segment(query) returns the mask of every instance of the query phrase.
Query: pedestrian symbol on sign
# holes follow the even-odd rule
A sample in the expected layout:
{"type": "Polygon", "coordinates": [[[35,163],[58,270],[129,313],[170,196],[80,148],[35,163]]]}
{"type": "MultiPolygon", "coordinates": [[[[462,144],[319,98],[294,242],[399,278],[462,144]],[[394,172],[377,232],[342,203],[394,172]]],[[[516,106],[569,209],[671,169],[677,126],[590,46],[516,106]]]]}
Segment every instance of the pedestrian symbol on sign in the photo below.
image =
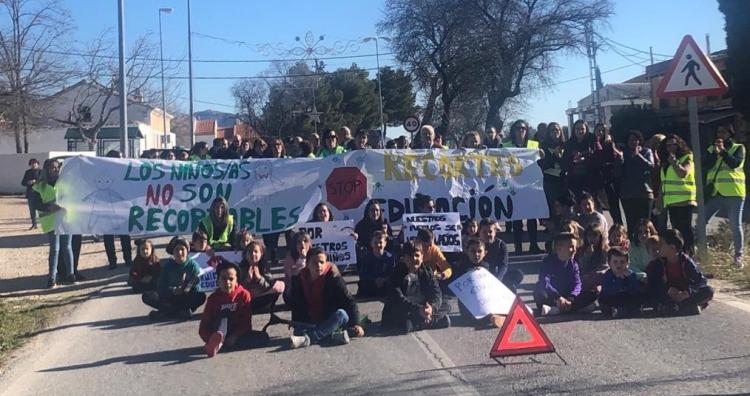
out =
{"type": "Polygon", "coordinates": [[[686,76],[684,85],[688,87],[690,77],[692,77],[698,85],[702,85],[701,81],[698,78],[695,71],[700,70],[700,64],[692,59],[692,55],[688,54],[685,58],[689,61],[685,65],[681,71],[681,73],[688,72],[686,76]]]}

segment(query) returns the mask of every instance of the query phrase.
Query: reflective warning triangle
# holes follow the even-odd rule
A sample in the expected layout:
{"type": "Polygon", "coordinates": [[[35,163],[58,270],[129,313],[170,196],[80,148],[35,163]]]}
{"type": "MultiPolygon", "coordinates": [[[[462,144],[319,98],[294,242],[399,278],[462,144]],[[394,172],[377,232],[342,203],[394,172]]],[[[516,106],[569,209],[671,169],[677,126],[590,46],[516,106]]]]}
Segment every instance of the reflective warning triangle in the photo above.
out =
{"type": "Polygon", "coordinates": [[[518,296],[516,297],[509,314],[502,326],[490,352],[490,357],[494,358],[497,357],[554,352],[555,348],[549,339],[518,296]],[[529,341],[511,341],[511,338],[517,326],[523,324],[531,337],[529,341]]]}
{"type": "Polygon", "coordinates": [[[667,72],[662,79],[657,91],[657,97],[673,97],[722,95],[727,92],[728,86],[713,62],[705,55],[690,35],[685,35],[671,63],[667,72]]]}

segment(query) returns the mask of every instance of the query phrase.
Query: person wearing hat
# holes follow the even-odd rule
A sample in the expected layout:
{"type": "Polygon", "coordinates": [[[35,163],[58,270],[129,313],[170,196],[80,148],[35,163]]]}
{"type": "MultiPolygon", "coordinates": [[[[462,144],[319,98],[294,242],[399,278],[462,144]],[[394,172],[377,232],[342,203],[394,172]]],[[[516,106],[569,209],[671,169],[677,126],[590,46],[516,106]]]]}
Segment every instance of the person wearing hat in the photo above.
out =
{"type": "Polygon", "coordinates": [[[28,161],[29,168],[25,172],[21,183],[26,189],[25,195],[27,200],[32,224],[29,230],[37,228],[37,220],[36,211],[32,205],[30,197],[33,191],[32,188],[35,182],[40,179],[41,172],[38,160],[33,158],[28,161]]]}
{"type": "Polygon", "coordinates": [[[746,189],[744,168],[745,156],[745,149],[744,145],[734,142],[734,130],[731,124],[721,126],[716,130],[714,144],[709,147],[706,162],[706,167],[708,171],[706,179],[706,221],[723,209],[728,216],[732,233],[735,250],[734,255],[734,265],[743,268],[743,254],[744,238],[742,220],[746,189]]]}
{"type": "Polygon", "coordinates": [[[167,253],[173,256],[161,267],[161,271],[157,285],[157,291],[146,292],[142,296],[142,301],[147,305],[156,309],[149,313],[149,320],[156,320],[168,317],[175,317],[185,320],[190,319],[192,313],[206,301],[205,294],[197,291],[200,270],[199,266],[188,254],[190,247],[186,239],[179,237],[174,237],[167,246],[167,253]]]}
{"type": "Polygon", "coordinates": [[[323,141],[323,145],[320,150],[317,156],[320,158],[325,158],[329,156],[334,155],[343,154],[345,151],[344,147],[338,145],[338,139],[337,135],[335,131],[332,130],[324,134],[323,141]]]}

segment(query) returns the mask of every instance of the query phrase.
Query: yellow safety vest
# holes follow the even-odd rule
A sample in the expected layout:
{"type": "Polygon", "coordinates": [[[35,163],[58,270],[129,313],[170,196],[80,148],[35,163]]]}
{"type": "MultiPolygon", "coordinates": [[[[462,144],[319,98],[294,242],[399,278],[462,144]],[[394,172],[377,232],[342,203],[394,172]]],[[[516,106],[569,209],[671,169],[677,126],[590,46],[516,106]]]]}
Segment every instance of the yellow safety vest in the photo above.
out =
{"type": "MultiPolygon", "coordinates": [[[[665,208],[674,204],[679,203],[693,201],[697,201],[697,191],[695,183],[694,167],[689,171],[684,178],[679,178],[671,165],[664,169],[662,169],[661,180],[663,203],[665,208]]],[[[692,154],[687,154],[679,158],[677,162],[681,164],[688,160],[692,161],[692,154]]]]}
{"type": "MultiPolygon", "coordinates": [[[[709,172],[707,180],[712,183],[715,179],[714,185],[718,194],[727,197],[746,197],[746,192],[744,165],[745,160],[743,155],[742,161],[738,167],[733,169],[728,166],[719,156],[716,162],[709,172]]],[[[744,148],[741,144],[733,143],[727,151],[729,155],[733,155],[740,147],[744,148]]],[[[710,146],[708,150],[712,154],[715,150],[715,146],[710,146]]]]}
{"type": "MultiPolygon", "coordinates": [[[[56,188],[44,182],[39,181],[33,185],[32,189],[37,192],[40,196],[43,204],[48,204],[56,201],[56,188]]],[[[54,212],[48,212],[39,210],[39,219],[44,233],[48,233],[54,231],[56,216],[54,212]]]]}
{"type": "Polygon", "coordinates": [[[213,247],[216,244],[225,244],[230,243],[229,239],[231,230],[233,229],[233,215],[228,215],[227,225],[221,234],[214,240],[214,232],[213,223],[210,216],[205,217],[201,222],[208,235],[208,244],[213,247]]]}
{"type": "MultiPolygon", "coordinates": [[[[538,149],[539,147],[539,143],[538,141],[529,139],[526,144],[526,148],[531,148],[538,149]]],[[[512,148],[516,147],[512,140],[511,141],[504,144],[503,147],[508,148],[512,148]]]]}

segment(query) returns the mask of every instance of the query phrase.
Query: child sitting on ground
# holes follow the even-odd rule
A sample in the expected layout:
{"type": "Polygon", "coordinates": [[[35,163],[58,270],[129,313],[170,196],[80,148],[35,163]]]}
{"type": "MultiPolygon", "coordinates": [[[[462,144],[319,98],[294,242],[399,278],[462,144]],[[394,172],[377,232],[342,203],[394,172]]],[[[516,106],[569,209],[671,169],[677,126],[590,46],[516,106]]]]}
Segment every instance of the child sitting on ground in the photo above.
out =
{"type": "Polygon", "coordinates": [[[579,211],[577,218],[577,222],[585,229],[593,224],[599,226],[603,233],[608,231],[608,224],[606,219],[603,214],[597,211],[594,199],[589,193],[584,192],[578,199],[579,211]]]}
{"type": "MultiPolygon", "coordinates": [[[[515,294],[518,287],[522,284],[524,273],[518,269],[508,270],[508,252],[506,243],[501,239],[497,237],[497,222],[488,218],[481,219],[479,230],[479,238],[483,243],[485,247],[486,255],[484,259],[488,265],[487,269],[500,280],[515,294]]],[[[463,246],[464,250],[468,249],[468,242],[463,246]]],[[[461,260],[465,260],[464,256],[461,260]]]]}
{"type": "Polygon", "coordinates": [[[534,300],[541,315],[551,315],[578,311],[591,305],[596,299],[596,293],[582,292],[582,287],[578,265],[575,259],[576,247],[576,239],[574,235],[569,233],[562,233],[555,236],[553,243],[554,253],[550,254],[543,260],[540,271],[539,279],[534,292],[534,300]]]}
{"type": "Polygon", "coordinates": [[[647,289],[650,302],[656,306],[658,313],[662,315],[679,314],[700,314],[701,310],[707,307],[714,294],[714,290],[707,284],[707,280],[691,257],[684,253],[684,239],[678,230],[671,229],[664,232],[661,236],[661,245],[659,249],[659,259],[649,264],[647,279],[647,289]]]}
{"type": "Polygon", "coordinates": [[[354,335],[360,337],[365,335],[364,329],[360,325],[359,311],[357,304],[349,293],[345,280],[337,271],[332,270],[333,265],[327,261],[326,253],[321,248],[312,248],[307,252],[305,268],[292,278],[291,289],[291,297],[289,303],[292,314],[292,325],[295,334],[289,339],[292,348],[308,347],[311,343],[319,343],[324,340],[329,339],[338,344],[349,344],[349,330],[354,335]]]}
{"type": "Polygon", "coordinates": [[[597,225],[590,225],[584,232],[584,241],[582,249],[578,249],[575,257],[578,264],[582,283],[582,290],[587,291],[598,292],[601,284],[603,274],[608,269],[607,260],[607,255],[608,247],[602,231],[597,225]]]}
{"type": "MultiPolygon", "coordinates": [[[[470,239],[464,247],[465,252],[462,263],[458,267],[456,278],[462,276],[468,272],[483,268],[489,271],[491,265],[487,260],[489,256],[484,242],[479,239],[470,239]]],[[[485,317],[477,319],[471,313],[464,305],[463,303],[459,301],[459,311],[463,319],[478,325],[488,322],[490,326],[501,327],[505,319],[506,315],[495,314],[491,314],[485,317]]]]}
{"type": "MultiPolygon", "coordinates": [[[[642,219],[638,225],[635,234],[635,240],[631,243],[628,255],[630,268],[640,279],[644,279],[646,275],[646,269],[649,263],[656,258],[656,255],[651,255],[647,246],[647,241],[653,236],[658,236],[657,231],[650,219],[642,219]]],[[[657,244],[657,251],[658,249],[658,242],[657,244]]]]}
{"type": "Polygon", "coordinates": [[[149,313],[149,319],[156,320],[166,317],[175,316],[183,320],[190,319],[192,310],[194,311],[204,303],[206,298],[205,294],[197,291],[199,268],[198,264],[188,256],[189,244],[184,238],[174,237],[167,247],[167,252],[173,256],[162,267],[156,291],[145,292],[142,296],[143,303],[157,309],[149,313]]]}
{"type": "Polygon", "coordinates": [[[452,274],[452,269],[439,247],[434,242],[434,236],[431,230],[425,229],[420,229],[417,233],[415,244],[419,245],[423,257],[424,265],[433,271],[439,281],[445,281],[451,278],[452,274]]]}
{"type": "Polygon", "coordinates": [[[642,286],[636,274],[628,269],[628,255],[618,247],[608,249],[607,257],[609,268],[603,277],[601,292],[598,299],[601,310],[603,314],[616,318],[623,317],[630,317],[640,315],[643,304],[645,300],[642,286]]]}
{"type": "Polygon", "coordinates": [[[410,242],[406,242],[402,248],[401,259],[391,278],[382,314],[382,326],[388,330],[406,333],[420,329],[433,328],[445,328],[450,326],[449,307],[443,300],[441,289],[433,271],[424,265],[421,245],[410,242]]]}
{"type": "Polygon", "coordinates": [[[235,245],[235,249],[240,252],[244,252],[246,247],[252,242],[254,241],[253,235],[246,229],[241,229],[237,234],[235,245]]]}
{"type": "Polygon", "coordinates": [[[379,230],[373,232],[371,236],[370,247],[362,258],[357,261],[359,278],[357,296],[359,298],[384,297],[387,289],[387,284],[395,265],[394,255],[386,251],[387,239],[387,235],[379,230]]]}
{"type": "Polygon", "coordinates": [[[213,356],[225,345],[230,348],[235,345],[240,337],[247,335],[251,329],[251,294],[238,283],[240,268],[235,264],[228,261],[223,261],[215,268],[218,275],[217,284],[217,290],[208,297],[199,326],[199,334],[205,343],[205,350],[209,358],[213,356]]]}
{"type": "Polygon", "coordinates": [[[263,244],[257,241],[253,241],[244,249],[242,260],[240,264],[240,282],[244,288],[250,292],[252,296],[252,302],[251,304],[253,313],[260,313],[273,312],[275,305],[279,298],[285,290],[285,283],[280,280],[273,280],[266,272],[265,250],[263,244]]]}
{"type": "Polygon", "coordinates": [[[469,240],[475,238],[479,238],[479,233],[480,225],[478,221],[472,218],[469,218],[463,223],[461,232],[462,240],[462,245],[465,250],[469,240]]]}
{"type": "Polygon", "coordinates": [[[138,246],[136,257],[129,272],[128,285],[131,286],[133,291],[137,293],[142,293],[146,291],[155,291],[159,277],[160,269],[160,264],[159,259],[154,250],[152,241],[148,239],[144,239],[138,246]]]}
{"type": "Polygon", "coordinates": [[[620,224],[615,224],[610,227],[608,234],[608,240],[610,248],[614,247],[618,247],[622,251],[628,254],[630,247],[630,242],[628,238],[627,230],[625,226],[620,224]]]}

